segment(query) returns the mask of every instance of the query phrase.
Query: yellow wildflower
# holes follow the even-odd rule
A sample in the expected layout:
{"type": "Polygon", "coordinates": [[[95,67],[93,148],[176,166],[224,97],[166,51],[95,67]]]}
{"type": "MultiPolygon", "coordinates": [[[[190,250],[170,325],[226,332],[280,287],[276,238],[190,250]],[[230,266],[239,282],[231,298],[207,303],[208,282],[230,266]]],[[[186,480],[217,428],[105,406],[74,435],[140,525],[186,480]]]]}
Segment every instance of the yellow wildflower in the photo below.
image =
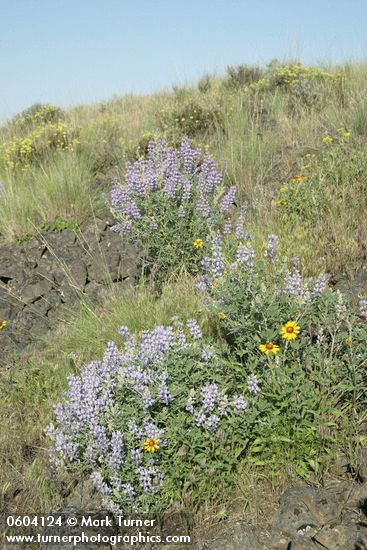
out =
{"type": "Polygon", "coordinates": [[[283,326],[281,330],[281,334],[284,339],[291,340],[295,340],[298,335],[300,331],[300,326],[298,326],[296,322],[290,321],[283,326]]]}
{"type": "Polygon", "coordinates": [[[4,319],[3,321],[0,322],[0,330],[6,327],[7,323],[4,319]]]}
{"type": "Polygon", "coordinates": [[[226,317],[225,313],[222,311],[218,313],[219,320],[220,319],[225,319],[226,317]]]}
{"type": "Polygon", "coordinates": [[[160,438],[153,438],[151,439],[147,439],[144,443],[144,450],[147,452],[156,452],[161,447],[157,444],[160,440],[160,438]]]}
{"type": "Polygon", "coordinates": [[[203,244],[203,241],[200,239],[196,239],[193,244],[194,248],[198,249],[202,248],[203,244]]]}
{"type": "Polygon", "coordinates": [[[265,344],[261,344],[259,347],[260,351],[265,354],[268,355],[271,353],[275,354],[279,352],[280,348],[278,345],[271,343],[273,342],[269,342],[265,344]]]}
{"type": "Polygon", "coordinates": [[[322,141],[325,143],[332,143],[334,141],[332,137],[331,136],[328,136],[324,137],[322,141]]]}
{"type": "Polygon", "coordinates": [[[305,174],[299,174],[291,178],[290,182],[295,183],[301,182],[302,181],[308,178],[307,177],[305,174]]]}
{"type": "Polygon", "coordinates": [[[352,340],[351,338],[347,338],[345,341],[345,343],[347,346],[351,346],[352,344],[352,340]]]}

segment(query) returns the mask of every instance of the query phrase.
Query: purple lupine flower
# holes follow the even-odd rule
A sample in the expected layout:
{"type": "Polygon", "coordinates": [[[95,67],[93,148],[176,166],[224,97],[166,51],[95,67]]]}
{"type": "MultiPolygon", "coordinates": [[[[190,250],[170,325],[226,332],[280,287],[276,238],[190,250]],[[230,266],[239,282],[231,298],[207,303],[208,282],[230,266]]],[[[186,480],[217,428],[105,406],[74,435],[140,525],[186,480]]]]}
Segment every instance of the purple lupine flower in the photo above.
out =
{"type": "Polygon", "coordinates": [[[247,247],[241,244],[240,244],[237,249],[236,256],[236,260],[237,264],[245,264],[245,265],[250,271],[253,267],[254,263],[255,252],[251,247],[247,247]]]}
{"type": "Polygon", "coordinates": [[[201,356],[201,359],[206,362],[210,361],[213,357],[213,352],[209,349],[204,349],[201,356]]]}
{"type": "Polygon", "coordinates": [[[260,391],[259,381],[258,380],[256,375],[250,375],[247,379],[247,385],[248,389],[252,394],[257,395],[260,391]]]}
{"type": "Polygon", "coordinates": [[[123,462],[124,455],[123,442],[123,438],[121,433],[117,431],[113,431],[112,434],[110,444],[111,452],[108,458],[108,463],[110,468],[117,470],[119,469],[123,462]]]}
{"type": "Polygon", "coordinates": [[[276,263],[277,259],[278,238],[277,235],[273,234],[269,234],[268,239],[268,243],[267,248],[264,255],[274,263],[276,263]]]}
{"type": "Polygon", "coordinates": [[[120,336],[124,339],[126,339],[130,333],[130,332],[127,326],[126,325],[122,325],[124,326],[119,327],[118,332],[120,336]]]}
{"type": "Polygon", "coordinates": [[[111,203],[112,207],[114,210],[118,210],[120,206],[124,199],[124,194],[122,189],[118,186],[114,186],[111,190],[111,203]]]}
{"type": "Polygon", "coordinates": [[[245,233],[244,231],[241,223],[237,223],[235,229],[235,233],[237,240],[240,240],[244,238],[245,237],[245,233]]]}
{"type": "Polygon", "coordinates": [[[187,174],[191,176],[197,171],[197,165],[199,158],[201,154],[201,148],[196,149],[192,149],[190,145],[188,137],[184,136],[181,143],[180,154],[184,169],[187,174]]]}
{"type": "Polygon", "coordinates": [[[151,362],[153,363],[158,361],[170,350],[174,348],[174,336],[172,327],[157,326],[154,330],[143,331],[140,348],[139,358],[143,365],[146,365],[151,362]]]}
{"type": "MultiPolygon", "coordinates": [[[[159,429],[154,423],[150,421],[146,421],[144,424],[144,439],[152,439],[157,438],[161,439],[164,434],[164,430],[163,429],[159,429]]],[[[162,445],[162,440],[161,443],[162,445]]]]}
{"type": "Polygon", "coordinates": [[[90,475],[90,479],[95,488],[99,491],[104,495],[109,495],[111,492],[111,490],[108,486],[104,481],[100,472],[96,471],[95,471],[90,475]]]}
{"type": "Polygon", "coordinates": [[[192,185],[191,181],[185,179],[183,182],[182,189],[183,189],[182,196],[182,200],[183,202],[187,202],[190,198],[191,194],[192,185]]]}
{"type": "Polygon", "coordinates": [[[211,274],[212,274],[214,278],[220,278],[224,273],[225,264],[224,263],[224,259],[222,253],[222,248],[220,244],[213,244],[212,249],[211,266],[210,264],[211,274]]]}
{"type": "Polygon", "coordinates": [[[209,202],[205,197],[201,196],[200,196],[197,201],[196,205],[196,209],[199,214],[205,219],[209,217],[211,212],[211,208],[209,202]]]}
{"type": "Polygon", "coordinates": [[[190,333],[195,340],[198,340],[202,338],[202,334],[200,329],[196,321],[191,319],[187,321],[186,325],[189,330],[190,333]]]}
{"type": "Polygon", "coordinates": [[[170,392],[166,383],[166,381],[162,381],[159,387],[158,392],[158,400],[163,403],[167,405],[173,400],[173,398],[170,392]]]}
{"type": "Polygon", "coordinates": [[[223,234],[225,234],[225,235],[230,233],[232,228],[232,224],[231,221],[228,221],[224,224],[223,229],[223,234]]]}
{"type": "Polygon", "coordinates": [[[219,400],[218,404],[218,408],[219,416],[223,417],[224,416],[228,416],[228,414],[227,410],[230,404],[228,399],[227,395],[222,395],[219,400]]]}
{"type": "Polygon", "coordinates": [[[122,492],[127,496],[128,500],[132,501],[135,497],[135,493],[136,495],[134,488],[129,484],[122,484],[121,487],[122,492]]]}
{"type": "Polygon", "coordinates": [[[106,449],[108,446],[108,440],[105,427],[100,425],[96,423],[95,423],[91,425],[90,432],[92,436],[95,440],[97,448],[101,449],[106,449]]]}
{"type": "Polygon", "coordinates": [[[207,275],[205,275],[200,278],[196,285],[197,291],[198,289],[199,293],[203,293],[207,291],[209,287],[210,283],[210,277],[207,275]]]}
{"type": "Polygon", "coordinates": [[[121,229],[123,233],[128,234],[130,233],[132,228],[131,223],[127,220],[123,220],[121,223],[121,229]]]}
{"type": "Polygon", "coordinates": [[[366,320],[367,320],[367,301],[365,298],[361,297],[360,296],[359,305],[359,311],[361,316],[366,320]]]}
{"type": "Polygon", "coordinates": [[[137,438],[141,438],[141,432],[135,422],[129,422],[128,424],[128,428],[133,437],[137,438]]]}
{"type": "Polygon", "coordinates": [[[194,413],[196,424],[199,428],[200,427],[204,426],[206,419],[207,418],[204,412],[202,410],[198,412],[194,413]]]}
{"type": "Polygon", "coordinates": [[[153,406],[154,404],[154,400],[150,390],[148,388],[144,388],[144,389],[141,395],[143,406],[147,409],[153,406]]]}
{"type": "Polygon", "coordinates": [[[211,267],[211,259],[209,256],[205,254],[202,258],[201,263],[200,262],[201,268],[205,271],[209,271],[211,267]]]}
{"type": "Polygon", "coordinates": [[[248,406],[248,405],[243,396],[234,396],[233,401],[233,405],[236,409],[237,411],[242,412],[246,410],[248,406]]]}
{"type": "Polygon", "coordinates": [[[292,271],[288,271],[285,277],[284,284],[283,288],[280,293],[287,296],[292,296],[299,297],[303,296],[304,292],[303,286],[302,277],[299,271],[295,267],[292,271]]]}
{"type": "Polygon", "coordinates": [[[179,347],[185,347],[186,345],[186,336],[184,332],[180,330],[180,331],[177,332],[176,337],[177,343],[179,347]]]}
{"type": "Polygon", "coordinates": [[[136,471],[139,477],[139,481],[142,488],[144,492],[148,493],[152,493],[153,491],[153,487],[151,475],[148,469],[143,467],[137,467],[136,471]]]}
{"type": "Polygon", "coordinates": [[[318,277],[318,278],[315,283],[314,287],[311,294],[312,298],[315,299],[320,296],[325,292],[328,282],[330,278],[330,274],[323,274],[318,277]]]}
{"type": "Polygon", "coordinates": [[[209,384],[201,389],[202,405],[203,410],[207,412],[212,412],[219,399],[220,395],[219,394],[219,390],[217,384],[209,384]]]}
{"type": "Polygon", "coordinates": [[[215,195],[216,191],[221,184],[223,179],[223,175],[218,171],[216,164],[210,157],[207,153],[204,158],[199,170],[199,174],[198,185],[201,192],[204,196],[215,195]]]}
{"type": "Polygon", "coordinates": [[[204,427],[210,432],[214,432],[216,431],[220,420],[218,416],[213,414],[214,415],[209,416],[204,423],[204,427]]]}
{"type": "Polygon", "coordinates": [[[142,453],[140,449],[132,449],[131,452],[131,457],[134,467],[139,467],[142,461],[142,453]]]}
{"type": "Polygon", "coordinates": [[[185,410],[191,413],[192,414],[194,414],[194,400],[195,398],[193,394],[192,393],[190,394],[185,407],[185,410]]]}
{"type": "Polygon", "coordinates": [[[131,201],[126,204],[125,205],[122,210],[123,214],[134,220],[140,219],[141,215],[139,209],[134,201],[131,201]]]}
{"type": "Polygon", "coordinates": [[[226,195],[221,199],[220,204],[220,209],[221,213],[225,213],[229,211],[235,199],[236,191],[236,186],[231,186],[228,191],[226,195]]]}

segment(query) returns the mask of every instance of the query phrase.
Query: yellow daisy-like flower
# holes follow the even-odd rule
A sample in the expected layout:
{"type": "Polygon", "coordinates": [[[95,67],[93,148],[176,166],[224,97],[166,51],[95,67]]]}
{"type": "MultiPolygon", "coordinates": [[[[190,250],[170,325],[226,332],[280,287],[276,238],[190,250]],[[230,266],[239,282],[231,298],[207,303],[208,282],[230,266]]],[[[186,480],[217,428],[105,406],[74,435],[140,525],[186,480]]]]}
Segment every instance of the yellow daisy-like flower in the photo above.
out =
{"type": "Polygon", "coordinates": [[[160,438],[153,438],[151,439],[147,439],[144,443],[144,450],[148,452],[153,452],[151,453],[158,451],[160,447],[158,444],[158,443],[160,440],[160,438]]]}
{"type": "Polygon", "coordinates": [[[332,137],[330,136],[326,136],[321,140],[325,143],[332,143],[334,141],[332,137]]]}
{"type": "Polygon", "coordinates": [[[287,203],[288,201],[284,199],[280,199],[282,200],[278,200],[276,204],[278,205],[276,206],[283,206],[287,205],[287,203]]]}
{"type": "Polygon", "coordinates": [[[265,354],[268,355],[271,353],[275,354],[279,352],[280,348],[278,345],[271,343],[273,342],[269,342],[265,344],[261,344],[259,347],[260,351],[265,354]]]}
{"type": "Polygon", "coordinates": [[[219,320],[220,319],[225,319],[226,317],[225,313],[221,311],[221,312],[218,313],[219,320]]]}
{"type": "Polygon", "coordinates": [[[198,249],[202,248],[203,244],[202,240],[200,239],[196,239],[193,244],[194,248],[198,249]]]}
{"type": "Polygon", "coordinates": [[[298,335],[300,331],[300,327],[296,322],[290,321],[283,326],[281,330],[281,334],[284,339],[291,340],[295,340],[298,335]]]}
{"type": "Polygon", "coordinates": [[[7,323],[4,319],[3,321],[0,322],[0,330],[6,327],[7,323]]]}
{"type": "Polygon", "coordinates": [[[352,344],[352,340],[351,338],[347,338],[345,341],[345,343],[347,346],[351,346],[352,344]]]}

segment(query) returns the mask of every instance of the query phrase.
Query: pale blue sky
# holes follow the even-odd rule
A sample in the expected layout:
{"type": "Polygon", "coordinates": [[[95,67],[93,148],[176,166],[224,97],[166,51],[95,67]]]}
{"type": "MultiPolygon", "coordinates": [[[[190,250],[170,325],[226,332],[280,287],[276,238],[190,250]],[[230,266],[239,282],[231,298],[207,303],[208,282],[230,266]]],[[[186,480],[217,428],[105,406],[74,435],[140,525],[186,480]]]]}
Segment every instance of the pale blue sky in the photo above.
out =
{"type": "Polygon", "coordinates": [[[192,82],[206,72],[224,73],[226,65],[242,63],[266,63],[275,57],[282,59],[298,57],[305,63],[332,62],[367,59],[367,0],[16,0],[0,0],[0,119],[8,117],[38,101],[64,106],[107,99],[113,96],[131,92],[144,94],[178,83],[192,82]]]}

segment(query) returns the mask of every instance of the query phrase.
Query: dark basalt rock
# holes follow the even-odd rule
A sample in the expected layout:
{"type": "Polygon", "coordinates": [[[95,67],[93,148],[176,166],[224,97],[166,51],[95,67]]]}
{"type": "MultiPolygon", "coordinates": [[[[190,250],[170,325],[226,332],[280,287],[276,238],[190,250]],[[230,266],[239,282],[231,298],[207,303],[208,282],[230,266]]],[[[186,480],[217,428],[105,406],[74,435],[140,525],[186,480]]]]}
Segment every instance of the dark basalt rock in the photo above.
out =
{"type": "Polygon", "coordinates": [[[6,364],[6,355],[8,351],[20,351],[36,337],[41,336],[54,327],[67,310],[77,307],[82,296],[96,303],[110,285],[122,286],[135,284],[139,273],[138,267],[139,259],[136,250],[110,229],[114,221],[107,214],[106,219],[95,219],[92,225],[79,232],[74,232],[67,230],[59,232],[43,232],[24,244],[12,244],[0,243],[0,321],[5,320],[8,324],[0,332],[0,364],[6,364]]]}
{"type": "Polygon", "coordinates": [[[220,530],[224,533],[208,541],[198,542],[193,546],[201,550],[212,549],[237,550],[241,549],[268,550],[367,550],[367,483],[359,483],[350,479],[330,479],[327,484],[329,489],[306,486],[288,489],[280,496],[279,505],[272,519],[263,527],[251,526],[243,522],[238,522],[234,525],[229,522],[224,524],[220,530]]]}

